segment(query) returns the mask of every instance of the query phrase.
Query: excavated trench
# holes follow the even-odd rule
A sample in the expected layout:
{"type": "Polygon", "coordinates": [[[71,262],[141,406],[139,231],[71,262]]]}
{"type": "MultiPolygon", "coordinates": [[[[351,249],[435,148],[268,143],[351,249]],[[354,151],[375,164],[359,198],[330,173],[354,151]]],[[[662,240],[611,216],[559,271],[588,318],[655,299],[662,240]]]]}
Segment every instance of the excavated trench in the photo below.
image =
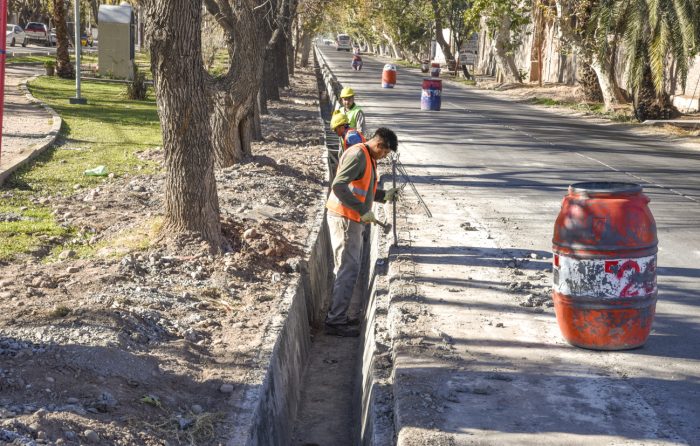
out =
{"type": "MultiPolygon", "coordinates": [[[[386,445],[394,443],[390,389],[386,384],[388,378],[385,372],[375,369],[375,358],[380,354],[385,365],[388,348],[376,338],[376,325],[383,323],[382,311],[376,312],[380,301],[388,299],[386,273],[388,247],[381,232],[372,227],[366,231],[363,253],[364,266],[356,285],[349,314],[361,318],[362,335],[358,338],[346,338],[324,335],[322,312],[316,312],[316,319],[311,321],[309,358],[305,366],[296,417],[291,428],[291,444],[297,446],[342,446],[379,444],[386,445]]],[[[316,53],[316,69],[319,91],[319,114],[323,127],[328,156],[329,172],[334,172],[337,162],[338,137],[329,129],[329,122],[337,95],[342,87],[329,70],[321,55],[316,53]]],[[[329,270],[332,270],[332,256],[328,251],[329,270]]]]}

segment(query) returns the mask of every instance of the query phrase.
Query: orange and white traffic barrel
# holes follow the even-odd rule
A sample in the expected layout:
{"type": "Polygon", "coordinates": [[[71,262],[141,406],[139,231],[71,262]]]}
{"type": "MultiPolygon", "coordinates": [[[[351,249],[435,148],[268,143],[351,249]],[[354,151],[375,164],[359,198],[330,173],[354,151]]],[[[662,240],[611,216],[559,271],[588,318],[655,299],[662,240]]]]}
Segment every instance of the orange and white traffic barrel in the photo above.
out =
{"type": "Polygon", "coordinates": [[[553,248],[553,299],[558,324],[565,339],[573,345],[585,348],[604,350],[619,350],[639,347],[646,342],[652,326],[657,298],[657,238],[655,221],[648,206],[649,198],[642,193],[642,186],[631,183],[603,182],[572,183],[563,202],[554,227],[553,248]]]}
{"type": "Polygon", "coordinates": [[[395,65],[391,64],[385,64],[383,68],[382,75],[382,88],[392,88],[395,86],[397,77],[397,69],[395,65]]]}

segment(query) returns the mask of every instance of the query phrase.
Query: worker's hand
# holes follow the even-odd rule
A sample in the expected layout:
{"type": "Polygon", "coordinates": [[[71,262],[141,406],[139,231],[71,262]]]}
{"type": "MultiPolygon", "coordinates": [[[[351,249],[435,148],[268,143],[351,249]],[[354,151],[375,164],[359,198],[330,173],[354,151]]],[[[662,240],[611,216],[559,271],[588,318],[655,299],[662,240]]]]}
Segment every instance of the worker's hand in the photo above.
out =
{"type": "Polygon", "coordinates": [[[396,201],[400,198],[401,190],[400,188],[391,188],[387,190],[386,190],[384,194],[384,200],[387,202],[396,201]]]}
{"type": "Polygon", "coordinates": [[[368,211],[360,217],[361,222],[364,223],[372,223],[377,221],[376,217],[372,211],[368,211]]]}

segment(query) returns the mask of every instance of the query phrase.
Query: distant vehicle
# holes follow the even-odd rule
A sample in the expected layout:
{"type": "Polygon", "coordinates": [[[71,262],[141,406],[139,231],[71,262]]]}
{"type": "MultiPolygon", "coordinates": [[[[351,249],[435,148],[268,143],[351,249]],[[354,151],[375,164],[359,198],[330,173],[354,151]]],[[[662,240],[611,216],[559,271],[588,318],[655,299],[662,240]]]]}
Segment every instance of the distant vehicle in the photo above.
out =
{"type": "Polygon", "coordinates": [[[28,22],[24,30],[26,35],[29,42],[35,42],[46,46],[50,46],[53,44],[52,40],[51,35],[48,28],[45,24],[37,22],[28,22]]]}
{"type": "Polygon", "coordinates": [[[323,43],[326,45],[330,45],[334,42],[330,39],[323,39],[323,43]]]}
{"type": "Polygon", "coordinates": [[[6,45],[15,46],[18,42],[25,48],[27,44],[27,37],[23,29],[19,25],[11,24],[7,24],[6,31],[6,45]]]}
{"type": "Polygon", "coordinates": [[[337,50],[337,51],[344,50],[348,51],[348,52],[352,50],[352,42],[350,36],[346,34],[338,34],[336,38],[337,50]]]}

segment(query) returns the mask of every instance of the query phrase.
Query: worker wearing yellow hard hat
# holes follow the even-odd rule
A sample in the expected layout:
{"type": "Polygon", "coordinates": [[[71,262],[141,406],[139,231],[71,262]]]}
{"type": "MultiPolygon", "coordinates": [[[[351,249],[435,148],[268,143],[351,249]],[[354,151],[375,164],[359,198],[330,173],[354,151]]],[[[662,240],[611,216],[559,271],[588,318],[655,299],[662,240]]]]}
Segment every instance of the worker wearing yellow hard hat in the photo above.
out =
{"type": "Polygon", "coordinates": [[[348,117],[344,113],[337,112],[332,117],[330,123],[330,127],[339,137],[339,148],[338,157],[340,157],[347,148],[359,143],[365,142],[365,138],[362,133],[349,125],[348,117]]]}
{"type": "Polygon", "coordinates": [[[355,91],[350,87],[344,87],[340,94],[340,100],[341,104],[337,110],[348,117],[349,125],[350,127],[358,130],[364,135],[366,132],[365,116],[363,110],[354,102],[355,91]]]}

